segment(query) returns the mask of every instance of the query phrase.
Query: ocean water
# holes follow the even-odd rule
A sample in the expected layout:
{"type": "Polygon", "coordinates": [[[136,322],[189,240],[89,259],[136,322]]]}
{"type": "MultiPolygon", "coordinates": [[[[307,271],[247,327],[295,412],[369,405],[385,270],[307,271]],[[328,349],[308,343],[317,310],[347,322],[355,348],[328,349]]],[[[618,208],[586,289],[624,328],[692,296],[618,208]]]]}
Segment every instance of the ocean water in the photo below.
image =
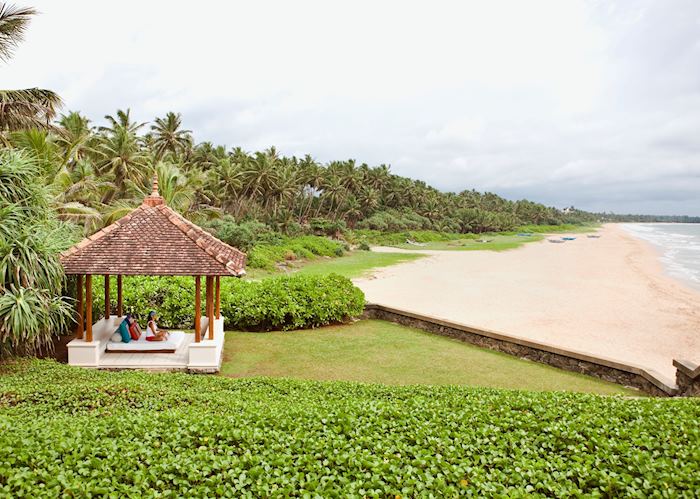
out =
{"type": "Polygon", "coordinates": [[[694,288],[700,290],[700,224],[625,224],[624,228],[637,237],[649,242],[660,250],[661,259],[670,275],[684,282],[694,288]]]}

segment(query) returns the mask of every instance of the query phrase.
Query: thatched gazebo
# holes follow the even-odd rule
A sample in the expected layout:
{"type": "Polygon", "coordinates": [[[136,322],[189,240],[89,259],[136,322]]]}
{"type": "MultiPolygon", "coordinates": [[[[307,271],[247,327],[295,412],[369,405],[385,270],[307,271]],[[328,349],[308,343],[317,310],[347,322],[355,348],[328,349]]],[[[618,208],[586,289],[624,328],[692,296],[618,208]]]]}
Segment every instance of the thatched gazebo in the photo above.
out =
{"type": "MultiPolygon", "coordinates": [[[[125,216],[75,245],[60,255],[66,274],[76,276],[77,284],[76,338],[69,343],[69,363],[94,367],[113,367],[114,357],[105,365],[102,359],[109,350],[109,337],[123,318],[122,277],[139,275],[154,276],[192,276],[195,281],[195,310],[194,333],[187,343],[206,351],[205,343],[223,343],[223,321],[220,311],[220,277],[225,276],[241,277],[244,273],[246,255],[216,238],[206,231],[187,220],[167,206],[158,191],[157,177],[153,184],[153,192],[145,198],[143,204],[125,216]],[[100,274],[104,279],[105,306],[104,318],[93,324],[92,309],[92,277],[100,274]],[[116,315],[111,308],[111,295],[110,276],[116,276],[116,315]],[[205,278],[206,298],[204,319],[201,314],[201,277],[205,278]],[[222,338],[217,342],[217,330],[222,338]]],[[[146,356],[138,361],[146,365],[149,353],[134,350],[146,356]]],[[[192,367],[192,356],[190,351],[186,363],[192,367]]],[[[157,353],[170,352],[169,350],[157,350],[157,353]]],[[[212,359],[203,363],[212,363],[212,359]]],[[[181,358],[185,353],[179,352],[181,358]]]]}

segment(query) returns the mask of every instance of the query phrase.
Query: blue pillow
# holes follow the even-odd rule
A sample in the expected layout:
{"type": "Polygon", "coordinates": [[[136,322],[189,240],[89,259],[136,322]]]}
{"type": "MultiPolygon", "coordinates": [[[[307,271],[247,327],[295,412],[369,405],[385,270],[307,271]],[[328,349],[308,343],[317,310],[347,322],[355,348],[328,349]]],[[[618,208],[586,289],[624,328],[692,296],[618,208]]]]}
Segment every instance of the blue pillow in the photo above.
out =
{"type": "Polygon", "coordinates": [[[131,337],[128,328],[126,324],[126,321],[122,321],[120,324],[118,332],[119,332],[121,336],[124,343],[128,343],[131,341],[131,337]]]}

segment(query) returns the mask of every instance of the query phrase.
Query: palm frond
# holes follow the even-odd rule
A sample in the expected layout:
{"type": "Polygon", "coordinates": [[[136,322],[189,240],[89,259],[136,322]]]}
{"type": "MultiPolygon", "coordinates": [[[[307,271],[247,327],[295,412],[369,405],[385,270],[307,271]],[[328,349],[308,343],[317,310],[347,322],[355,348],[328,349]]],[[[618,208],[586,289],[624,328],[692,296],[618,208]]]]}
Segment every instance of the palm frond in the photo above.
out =
{"type": "Polygon", "coordinates": [[[51,128],[51,121],[55,118],[57,110],[62,104],[60,97],[55,92],[45,89],[32,88],[16,90],[0,90],[0,130],[7,130],[11,131],[35,128],[51,128]]]}
{"type": "Polygon", "coordinates": [[[31,16],[36,15],[37,11],[32,8],[19,8],[2,2],[0,5],[0,60],[7,61],[12,55],[15,47],[23,40],[24,34],[29,23],[31,16]]]}

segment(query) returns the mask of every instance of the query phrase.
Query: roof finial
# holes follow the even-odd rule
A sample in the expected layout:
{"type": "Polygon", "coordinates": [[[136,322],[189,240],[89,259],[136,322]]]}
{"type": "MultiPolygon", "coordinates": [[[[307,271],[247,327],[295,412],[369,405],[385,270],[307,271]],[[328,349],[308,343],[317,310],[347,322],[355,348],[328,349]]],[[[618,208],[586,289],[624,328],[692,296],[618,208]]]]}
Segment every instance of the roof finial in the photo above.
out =
{"type": "Polygon", "coordinates": [[[157,172],[154,175],[153,180],[152,193],[144,199],[143,204],[148,206],[153,207],[164,204],[164,199],[160,196],[158,188],[158,177],[157,172]]]}

